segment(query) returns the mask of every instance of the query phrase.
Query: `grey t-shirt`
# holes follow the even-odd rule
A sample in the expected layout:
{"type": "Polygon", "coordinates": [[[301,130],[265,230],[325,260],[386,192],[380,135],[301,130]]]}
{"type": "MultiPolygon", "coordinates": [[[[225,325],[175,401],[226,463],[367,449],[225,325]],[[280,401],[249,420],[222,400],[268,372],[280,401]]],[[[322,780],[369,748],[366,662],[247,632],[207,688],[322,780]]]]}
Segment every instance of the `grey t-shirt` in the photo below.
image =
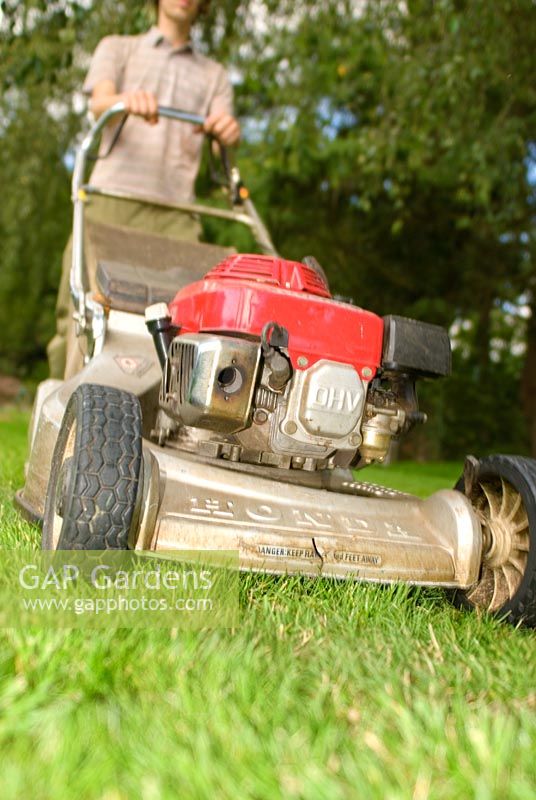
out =
{"type": "MultiPolygon", "coordinates": [[[[154,93],[160,105],[170,106],[203,116],[217,112],[233,113],[233,93],[226,72],[221,65],[195,51],[190,44],[177,48],[172,46],[155,26],[146,33],[136,36],[107,36],[97,45],[83,89],[90,96],[96,84],[103,80],[112,80],[118,93],[141,89],[154,93]]],[[[140,117],[130,116],[111,154],[105,159],[97,161],[90,179],[91,184],[103,189],[164,202],[192,201],[194,197],[194,185],[199,167],[203,137],[191,124],[160,118],[157,125],[150,125],[140,117]]],[[[111,124],[103,133],[101,153],[108,148],[115,129],[111,124]]]]}

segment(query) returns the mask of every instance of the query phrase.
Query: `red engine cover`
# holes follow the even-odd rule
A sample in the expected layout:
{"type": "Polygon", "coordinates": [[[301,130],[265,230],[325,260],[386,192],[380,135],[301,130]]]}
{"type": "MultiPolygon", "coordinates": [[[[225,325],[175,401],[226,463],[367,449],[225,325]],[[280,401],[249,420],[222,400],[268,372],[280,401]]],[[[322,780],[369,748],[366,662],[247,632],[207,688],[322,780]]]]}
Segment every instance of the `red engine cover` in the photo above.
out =
{"type": "Polygon", "coordinates": [[[305,369],[322,359],[351,364],[364,380],[370,380],[380,365],[383,334],[383,320],[373,313],[332,299],[328,286],[315,270],[303,264],[270,256],[252,255],[232,255],[211,270],[203,280],[191,284],[179,291],[169,306],[173,324],[181,328],[178,334],[196,332],[215,332],[223,334],[247,334],[259,337],[265,324],[273,320],[286,328],[289,334],[289,353],[294,369],[305,369]]]}

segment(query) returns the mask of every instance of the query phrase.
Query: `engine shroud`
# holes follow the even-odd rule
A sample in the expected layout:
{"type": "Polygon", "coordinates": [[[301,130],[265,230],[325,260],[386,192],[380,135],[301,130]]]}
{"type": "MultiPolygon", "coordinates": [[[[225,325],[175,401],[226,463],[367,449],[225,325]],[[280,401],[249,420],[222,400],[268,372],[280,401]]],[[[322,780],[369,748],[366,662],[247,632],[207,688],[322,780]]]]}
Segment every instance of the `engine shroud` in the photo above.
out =
{"type": "MultiPolygon", "coordinates": [[[[357,457],[382,460],[392,436],[400,432],[406,416],[391,394],[371,389],[381,368],[384,322],[378,315],[333,298],[321,269],[311,260],[309,264],[260,255],[234,255],[219,264],[201,280],[182,289],[166,309],[168,315],[158,324],[177,333],[168,346],[160,397],[160,407],[175,426],[177,446],[212,457],[282,468],[313,470],[346,466],[357,457]]],[[[154,431],[161,442],[172,428],[163,423],[154,431]]]]}
{"type": "Polygon", "coordinates": [[[325,281],[315,269],[304,264],[270,256],[254,255],[233,255],[211,270],[203,279],[180,290],[169,306],[173,324],[179,328],[179,334],[205,332],[260,337],[266,322],[275,321],[289,332],[288,353],[294,370],[307,369],[322,359],[352,365],[362,379],[368,382],[376,374],[381,361],[383,333],[383,319],[373,313],[351,305],[334,300],[325,281]]]}

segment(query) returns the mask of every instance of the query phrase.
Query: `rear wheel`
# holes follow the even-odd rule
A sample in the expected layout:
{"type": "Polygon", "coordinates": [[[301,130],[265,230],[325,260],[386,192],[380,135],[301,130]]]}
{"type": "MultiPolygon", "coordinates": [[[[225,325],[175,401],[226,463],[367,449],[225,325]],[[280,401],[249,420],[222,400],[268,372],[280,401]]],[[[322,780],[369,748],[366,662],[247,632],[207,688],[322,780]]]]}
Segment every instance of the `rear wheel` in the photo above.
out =
{"type": "Polygon", "coordinates": [[[82,549],[88,550],[127,549],[136,506],[142,457],[141,412],[139,401],[135,395],[106,386],[83,384],[77,388],[69,400],[59,432],[53,458],[45,505],[42,545],[44,549],[82,549]]]}
{"type": "Polygon", "coordinates": [[[482,526],[483,540],[483,554],[481,571],[478,581],[469,590],[455,592],[455,602],[465,607],[476,608],[505,618],[514,623],[521,621],[532,626],[536,625],[536,461],[528,458],[496,455],[488,457],[476,462],[473,475],[468,487],[461,478],[456,488],[467,493],[482,526]]]}

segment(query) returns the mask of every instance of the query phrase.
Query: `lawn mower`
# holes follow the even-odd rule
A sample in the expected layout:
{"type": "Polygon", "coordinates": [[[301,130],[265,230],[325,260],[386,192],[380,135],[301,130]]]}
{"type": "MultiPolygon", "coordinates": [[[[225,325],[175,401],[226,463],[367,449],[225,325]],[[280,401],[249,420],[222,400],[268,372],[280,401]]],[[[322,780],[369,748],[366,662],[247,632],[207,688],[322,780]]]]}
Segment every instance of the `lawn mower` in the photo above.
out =
{"type": "MultiPolygon", "coordinates": [[[[386,459],[393,442],[426,419],[417,406],[416,381],[446,377],[452,368],[449,335],[441,327],[394,315],[382,317],[331,295],[324,271],[311,255],[298,262],[280,257],[239,176],[222,151],[230,203],[226,209],[196,203],[176,205],[178,211],[210,216],[245,225],[254,233],[260,253],[246,254],[208,244],[183,243],[85,219],[85,200],[99,189],[84,182],[86,161],[104,126],[125,108],[118,103],[95,122],[78,151],[73,177],[74,222],[71,291],[74,308],[64,381],[46,380],[38,388],[30,429],[30,449],[24,489],[16,494],[20,509],[43,526],[42,543],[45,549],[133,549],[141,551],[238,550],[240,569],[284,574],[445,587],[455,603],[495,614],[512,622],[536,624],[536,460],[513,456],[468,457],[458,485],[422,499],[360,480],[355,471],[386,459]]],[[[204,122],[198,116],[160,107],[160,116],[195,124],[204,122]]]]}

